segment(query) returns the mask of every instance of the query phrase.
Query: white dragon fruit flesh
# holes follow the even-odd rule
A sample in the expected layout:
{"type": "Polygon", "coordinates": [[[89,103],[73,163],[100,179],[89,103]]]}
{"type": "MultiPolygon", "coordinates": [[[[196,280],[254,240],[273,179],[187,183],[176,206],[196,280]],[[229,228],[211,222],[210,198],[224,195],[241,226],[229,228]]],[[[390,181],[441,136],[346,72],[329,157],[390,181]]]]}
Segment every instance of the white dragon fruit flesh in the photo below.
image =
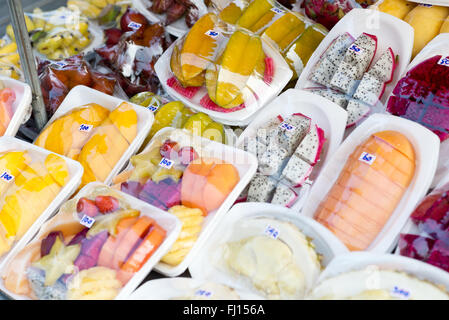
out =
{"type": "Polygon", "coordinates": [[[295,154],[304,160],[311,165],[315,165],[320,158],[321,151],[324,143],[325,142],[324,131],[319,127],[315,124],[307,134],[298,147],[295,151],[295,154]]]}
{"type": "Polygon", "coordinates": [[[289,155],[286,149],[282,148],[277,144],[269,144],[264,153],[259,157],[259,170],[262,174],[269,175],[275,175],[280,169],[283,162],[289,155]]]}
{"type": "MultiPolygon", "coordinates": [[[[334,89],[349,95],[352,95],[360,79],[358,79],[360,71],[358,67],[350,64],[346,62],[342,61],[339,66],[337,71],[332,78],[329,86],[334,89]]],[[[362,74],[363,76],[363,71],[362,74]]]]}
{"type": "Polygon", "coordinates": [[[386,52],[382,54],[380,58],[376,62],[369,70],[368,73],[373,76],[387,84],[392,81],[394,72],[396,68],[396,60],[395,55],[392,49],[388,48],[386,52]]]}
{"type": "Polygon", "coordinates": [[[338,70],[338,66],[333,63],[325,57],[324,57],[317,63],[309,79],[314,82],[321,85],[325,86],[329,86],[333,76],[337,71],[338,70]]]}
{"type": "Polygon", "coordinates": [[[279,183],[275,191],[273,198],[270,203],[280,205],[290,208],[295,202],[298,197],[297,193],[292,189],[285,185],[281,183],[279,183]]]}
{"type": "Polygon", "coordinates": [[[369,114],[371,109],[369,105],[362,101],[358,100],[351,99],[348,104],[347,109],[346,108],[348,115],[347,123],[347,127],[351,127],[352,126],[358,122],[363,118],[369,114]]]}
{"type": "Polygon", "coordinates": [[[376,104],[383,93],[385,87],[385,83],[380,80],[369,73],[365,73],[356,90],[353,96],[354,99],[359,100],[368,104],[372,106],[376,104]]]}
{"type": "Polygon", "coordinates": [[[277,183],[276,181],[272,179],[267,176],[256,173],[252,180],[251,179],[250,185],[248,190],[247,201],[250,202],[270,202],[273,196],[277,183]]]}
{"type": "Polygon", "coordinates": [[[278,128],[281,123],[282,123],[283,119],[281,116],[274,117],[276,118],[271,119],[267,122],[257,129],[257,133],[256,135],[259,142],[264,144],[267,145],[271,143],[275,143],[273,140],[277,138],[278,128]]]}
{"type": "Polygon", "coordinates": [[[304,160],[299,157],[296,153],[294,153],[283,170],[281,175],[281,179],[288,181],[288,184],[294,187],[298,187],[302,185],[308,178],[312,172],[313,166],[308,163],[304,160]]]}
{"type": "Polygon", "coordinates": [[[311,92],[321,96],[335,103],[344,109],[346,109],[347,105],[349,101],[347,97],[344,94],[330,90],[331,89],[315,88],[308,88],[305,90],[310,90],[311,92]]]}
{"type": "Polygon", "coordinates": [[[274,142],[279,144],[281,148],[285,149],[289,155],[291,155],[305,136],[310,129],[311,123],[311,119],[304,115],[299,113],[295,113],[290,116],[282,122],[278,128],[278,140],[274,142]]]}
{"type": "Polygon", "coordinates": [[[331,62],[335,65],[338,65],[342,60],[349,46],[354,42],[354,38],[347,32],[335,38],[329,46],[325,51],[322,57],[325,57],[331,62]]]}

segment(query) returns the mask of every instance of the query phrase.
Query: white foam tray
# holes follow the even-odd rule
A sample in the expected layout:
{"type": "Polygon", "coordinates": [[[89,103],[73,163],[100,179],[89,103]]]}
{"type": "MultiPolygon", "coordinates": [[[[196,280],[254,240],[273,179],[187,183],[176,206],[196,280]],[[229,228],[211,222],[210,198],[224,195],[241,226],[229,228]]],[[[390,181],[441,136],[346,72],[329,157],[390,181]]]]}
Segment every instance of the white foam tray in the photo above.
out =
{"type": "Polygon", "coordinates": [[[126,165],[130,157],[137,152],[148,134],[154,121],[154,114],[148,109],[143,107],[115,97],[106,94],[88,87],[79,85],[73,88],[68,94],[47,124],[46,127],[59,118],[73,109],[91,103],[96,103],[112,111],[118,107],[122,102],[126,102],[132,105],[138,116],[137,131],[137,135],[112,170],[104,182],[105,184],[109,184],[112,182],[112,178],[119,173],[122,168],[126,165]]]}
{"type": "Polygon", "coordinates": [[[376,61],[390,46],[395,54],[400,56],[392,81],[386,85],[385,91],[380,101],[384,104],[410,61],[414,38],[414,30],[409,24],[397,18],[385,13],[376,10],[356,8],[352,10],[341,19],[331,30],[313,53],[300,76],[296,84],[295,88],[301,89],[309,87],[315,87],[318,85],[308,79],[315,65],[319,60],[321,56],[334,39],[348,31],[355,39],[364,32],[375,35],[378,38],[376,54],[373,61],[376,61]]]}
{"type": "MultiPolygon", "coordinates": [[[[262,110],[258,113],[256,117],[248,126],[239,137],[235,146],[242,148],[246,139],[255,137],[258,129],[268,120],[280,115],[285,119],[295,113],[300,113],[311,118],[314,123],[324,130],[326,140],[321,153],[321,159],[314,167],[311,177],[312,180],[317,177],[321,169],[338,147],[342,141],[345,130],[347,118],[347,113],[344,109],[327,99],[307,91],[295,89],[289,89],[276,98],[262,110]]],[[[300,197],[292,207],[293,210],[298,211],[302,208],[310,188],[309,185],[305,185],[301,188],[297,188],[297,191],[301,190],[300,197]],[[304,193],[302,188],[306,188],[304,193]]]]}
{"type": "MultiPolygon", "coordinates": [[[[240,280],[225,272],[220,270],[214,266],[212,257],[217,248],[221,245],[229,241],[234,241],[240,239],[231,239],[233,228],[240,221],[260,217],[291,222],[302,232],[308,237],[312,239],[316,252],[322,255],[321,266],[327,266],[334,257],[348,252],[347,248],[328,230],[317,222],[312,219],[302,216],[290,209],[277,205],[262,203],[240,203],[233,206],[222,221],[221,226],[210,238],[193,263],[189,266],[189,271],[192,277],[196,279],[203,279],[222,283],[238,289],[245,290],[260,295],[253,287],[249,287],[246,282],[240,280]]],[[[265,231],[261,230],[261,235],[265,231]]]]}
{"type": "Polygon", "coordinates": [[[413,146],[415,153],[415,172],[413,178],[399,203],[382,230],[366,250],[378,253],[390,252],[396,244],[400,232],[416,205],[428,191],[436,169],[439,149],[439,138],[429,130],[413,121],[386,114],[373,114],[352,132],[333,155],[332,160],[327,163],[312,187],[310,194],[302,211],[303,216],[313,217],[318,206],[333,186],[345,164],[349,156],[357,146],[364,142],[370,135],[383,130],[395,130],[405,135],[413,146]]]}

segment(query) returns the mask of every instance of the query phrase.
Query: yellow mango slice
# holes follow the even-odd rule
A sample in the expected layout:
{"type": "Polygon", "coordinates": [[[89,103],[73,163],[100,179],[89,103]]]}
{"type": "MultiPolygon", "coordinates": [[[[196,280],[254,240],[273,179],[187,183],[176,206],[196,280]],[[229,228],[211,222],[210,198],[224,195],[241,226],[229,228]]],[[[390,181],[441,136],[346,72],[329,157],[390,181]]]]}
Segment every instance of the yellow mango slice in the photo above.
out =
{"type": "Polygon", "coordinates": [[[267,37],[277,44],[282,51],[302,33],[304,32],[305,28],[304,18],[291,12],[288,12],[281,17],[272,24],[264,31],[263,35],[267,37]]]}
{"type": "Polygon", "coordinates": [[[137,113],[129,103],[123,102],[114,110],[109,114],[109,118],[115,126],[120,132],[130,145],[135,138],[137,134],[137,124],[138,120],[137,113]]]}
{"type": "Polygon", "coordinates": [[[49,173],[56,182],[61,186],[65,186],[70,178],[68,169],[67,164],[64,159],[54,154],[49,154],[45,160],[45,166],[49,173]]]}
{"type": "MultiPolygon", "coordinates": [[[[10,175],[14,177],[18,175],[23,168],[31,161],[29,154],[25,151],[17,151],[15,152],[8,152],[0,156],[0,176],[6,171],[10,175]]],[[[0,195],[5,193],[8,187],[12,185],[12,181],[8,181],[0,178],[0,195]]]]}
{"type": "MultiPolygon", "coordinates": [[[[251,30],[251,27],[261,20],[263,16],[267,14],[269,10],[273,8],[273,5],[267,0],[254,0],[244,11],[240,18],[238,19],[237,24],[239,26],[251,30]]],[[[273,14],[274,16],[274,11],[273,14]]]]}
{"type": "Polygon", "coordinates": [[[204,84],[205,78],[205,73],[204,71],[199,74],[196,76],[188,80],[185,80],[182,73],[180,58],[180,51],[177,45],[175,45],[171,56],[170,65],[171,69],[175,76],[181,84],[182,86],[187,87],[196,87],[201,86],[204,84]]]}

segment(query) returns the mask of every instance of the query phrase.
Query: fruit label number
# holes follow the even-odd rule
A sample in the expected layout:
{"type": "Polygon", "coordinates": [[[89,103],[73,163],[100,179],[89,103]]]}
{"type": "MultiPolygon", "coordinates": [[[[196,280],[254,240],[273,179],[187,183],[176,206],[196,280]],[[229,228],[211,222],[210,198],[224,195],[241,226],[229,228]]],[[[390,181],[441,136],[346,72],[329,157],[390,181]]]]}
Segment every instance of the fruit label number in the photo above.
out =
{"type": "Polygon", "coordinates": [[[426,7],[432,7],[432,5],[430,4],[426,4],[422,3],[418,5],[426,7]]]}
{"type": "Polygon", "coordinates": [[[158,110],[158,106],[154,106],[150,105],[149,107],[148,105],[148,109],[153,112],[156,112],[158,110]]]}
{"type": "Polygon", "coordinates": [[[138,30],[142,25],[142,24],[137,23],[133,21],[131,21],[128,25],[128,27],[134,30],[138,30]]]}
{"type": "Polygon", "coordinates": [[[359,160],[368,164],[368,165],[372,165],[376,158],[376,156],[368,153],[366,152],[362,152],[361,157],[360,155],[359,160]]]}
{"type": "Polygon", "coordinates": [[[265,229],[264,233],[270,237],[274,238],[272,239],[277,239],[279,235],[279,231],[276,228],[269,225],[267,225],[265,229]]]}
{"type": "Polygon", "coordinates": [[[271,11],[277,14],[281,14],[285,12],[281,9],[274,7],[271,9],[270,9],[271,11]]]}
{"type": "Polygon", "coordinates": [[[8,182],[12,181],[14,178],[14,176],[10,174],[6,171],[5,171],[1,174],[0,179],[7,182],[8,182]]]}
{"type": "Polygon", "coordinates": [[[174,161],[171,160],[166,158],[161,158],[163,159],[159,162],[159,166],[163,167],[164,168],[169,169],[173,166],[174,162],[174,161]]]}
{"type": "Polygon", "coordinates": [[[81,124],[79,128],[79,131],[84,132],[90,132],[92,130],[93,126],[94,125],[81,124]]]}
{"type": "Polygon", "coordinates": [[[195,292],[196,297],[197,296],[207,297],[209,298],[211,297],[213,293],[210,291],[205,290],[201,289],[200,289],[195,292]]]}
{"type": "Polygon", "coordinates": [[[397,286],[393,286],[395,287],[391,290],[390,295],[397,298],[405,299],[409,299],[410,297],[410,291],[399,287],[397,286]]]}
{"type": "Polygon", "coordinates": [[[449,67],[449,56],[447,57],[443,57],[438,61],[438,65],[440,65],[444,66],[449,67]]]}
{"type": "Polygon", "coordinates": [[[363,50],[363,49],[355,44],[352,44],[349,48],[349,50],[355,52],[353,53],[359,54],[364,51],[363,50]]]}
{"type": "Polygon", "coordinates": [[[282,129],[285,129],[287,131],[292,131],[296,129],[296,127],[286,122],[282,122],[280,125],[281,130],[282,129]]]}
{"type": "Polygon", "coordinates": [[[212,30],[208,30],[205,34],[213,38],[217,38],[219,36],[219,32],[212,30]]]}
{"type": "Polygon", "coordinates": [[[95,223],[95,219],[87,215],[84,215],[80,221],[80,225],[81,224],[87,227],[87,228],[91,228],[94,223],[95,223]]]}

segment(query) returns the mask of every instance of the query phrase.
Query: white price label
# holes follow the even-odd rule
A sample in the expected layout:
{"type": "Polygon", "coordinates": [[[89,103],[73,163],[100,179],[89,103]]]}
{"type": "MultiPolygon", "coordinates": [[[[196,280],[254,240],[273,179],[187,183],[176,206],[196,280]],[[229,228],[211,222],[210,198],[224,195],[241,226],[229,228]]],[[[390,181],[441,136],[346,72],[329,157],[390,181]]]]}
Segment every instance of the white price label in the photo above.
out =
{"type": "Polygon", "coordinates": [[[395,287],[391,290],[390,295],[397,298],[405,299],[409,299],[410,297],[410,291],[406,289],[398,287],[399,286],[393,286],[395,287]]]}
{"type": "Polygon", "coordinates": [[[269,225],[267,225],[264,231],[265,234],[270,237],[274,239],[277,239],[279,236],[279,232],[276,228],[269,225]]]}
{"type": "Polygon", "coordinates": [[[368,153],[366,152],[362,152],[361,157],[360,155],[359,160],[366,163],[370,165],[372,165],[376,158],[376,156],[368,153]]]}
{"type": "Polygon", "coordinates": [[[213,38],[217,38],[219,36],[219,32],[212,30],[207,30],[209,31],[205,32],[205,34],[213,38]]]}
{"type": "Polygon", "coordinates": [[[167,169],[171,169],[172,165],[173,167],[174,161],[166,158],[161,158],[163,159],[159,162],[159,166],[160,166],[167,169]]]}
{"type": "Polygon", "coordinates": [[[196,297],[197,296],[201,296],[210,298],[213,294],[211,291],[203,290],[204,289],[200,289],[195,292],[196,297]]]}
{"type": "Polygon", "coordinates": [[[138,30],[142,25],[142,24],[134,22],[135,21],[131,21],[128,25],[128,27],[134,30],[138,30]]]}
{"type": "Polygon", "coordinates": [[[94,218],[87,215],[85,215],[81,218],[80,223],[81,224],[89,228],[91,228],[94,223],[95,223],[95,219],[94,218]]]}
{"type": "Polygon", "coordinates": [[[292,131],[296,129],[296,127],[286,122],[282,122],[280,125],[281,130],[282,129],[285,129],[287,131],[292,131]]]}
{"type": "Polygon", "coordinates": [[[79,131],[84,132],[90,132],[92,130],[93,126],[94,125],[81,124],[79,128],[79,131]]]}
{"type": "Polygon", "coordinates": [[[0,175],[0,179],[4,181],[9,182],[13,180],[14,178],[14,176],[10,174],[6,171],[5,171],[0,175]]]}
{"type": "Polygon", "coordinates": [[[440,65],[444,66],[449,67],[449,56],[447,57],[443,57],[438,61],[438,65],[440,65]]]}

